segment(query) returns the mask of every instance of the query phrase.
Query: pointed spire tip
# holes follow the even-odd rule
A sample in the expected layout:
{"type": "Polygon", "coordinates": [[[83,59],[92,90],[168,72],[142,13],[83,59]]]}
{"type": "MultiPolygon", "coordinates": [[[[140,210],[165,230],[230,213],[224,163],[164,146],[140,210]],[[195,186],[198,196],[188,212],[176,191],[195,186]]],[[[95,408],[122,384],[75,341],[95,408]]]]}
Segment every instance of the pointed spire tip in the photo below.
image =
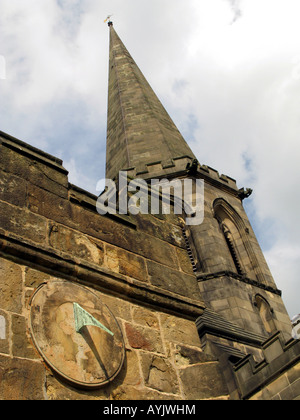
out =
{"type": "Polygon", "coordinates": [[[104,23],[108,22],[108,26],[110,27],[113,26],[113,22],[111,21],[111,17],[114,15],[108,15],[106,19],[105,18],[104,23]]]}

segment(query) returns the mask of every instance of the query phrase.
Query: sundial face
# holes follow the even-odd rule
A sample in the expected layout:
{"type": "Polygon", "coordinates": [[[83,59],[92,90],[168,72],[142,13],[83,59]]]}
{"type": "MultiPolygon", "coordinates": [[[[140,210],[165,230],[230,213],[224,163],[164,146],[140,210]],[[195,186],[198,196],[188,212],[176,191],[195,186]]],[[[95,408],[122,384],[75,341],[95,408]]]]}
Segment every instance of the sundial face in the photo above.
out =
{"type": "Polygon", "coordinates": [[[86,288],[73,283],[62,281],[53,281],[42,285],[34,294],[31,301],[30,328],[33,340],[38,350],[49,366],[70,383],[77,386],[87,388],[97,388],[113,380],[120,371],[124,361],[125,349],[122,333],[118,323],[114,316],[107,306],[100,300],[98,296],[86,288]]]}

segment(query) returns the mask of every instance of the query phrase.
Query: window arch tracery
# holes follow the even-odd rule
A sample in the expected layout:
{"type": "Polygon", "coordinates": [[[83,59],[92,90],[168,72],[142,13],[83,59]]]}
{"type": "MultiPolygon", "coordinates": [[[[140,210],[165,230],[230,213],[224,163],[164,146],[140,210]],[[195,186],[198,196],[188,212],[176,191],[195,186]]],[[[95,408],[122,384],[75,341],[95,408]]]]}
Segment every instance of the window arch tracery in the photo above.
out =
{"type": "Polygon", "coordinates": [[[264,284],[265,282],[264,276],[261,270],[260,265],[249,239],[249,230],[240,216],[227,201],[222,198],[218,198],[213,205],[214,216],[218,221],[230,254],[232,258],[234,267],[238,274],[243,275],[264,284]]]}
{"type": "Polygon", "coordinates": [[[273,332],[277,329],[274,320],[273,315],[273,311],[270,305],[265,298],[258,294],[255,297],[254,305],[256,306],[259,312],[260,317],[263,323],[265,329],[267,333],[271,334],[273,332]]]}

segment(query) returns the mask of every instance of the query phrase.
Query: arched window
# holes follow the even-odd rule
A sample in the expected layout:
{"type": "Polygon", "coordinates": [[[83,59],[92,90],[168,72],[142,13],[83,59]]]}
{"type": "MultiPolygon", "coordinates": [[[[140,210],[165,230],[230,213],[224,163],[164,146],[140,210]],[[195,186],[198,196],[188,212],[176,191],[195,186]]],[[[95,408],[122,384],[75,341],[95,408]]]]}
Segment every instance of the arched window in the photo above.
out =
{"type": "Polygon", "coordinates": [[[273,311],[270,306],[266,299],[265,299],[260,295],[256,295],[255,297],[255,301],[254,303],[258,310],[266,332],[271,334],[272,332],[276,331],[276,327],[273,316],[273,311]]]}
{"type": "Polygon", "coordinates": [[[233,236],[226,224],[221,222],[221,227],[229,250],[234,264],[238,274],[243,275],[244,273],[241,264],[237,249],[236,249],[233,236]]]}
{"type": "Polygon", "coordinates": [[[236,270],[238,274],[243,275],[264,284],[266,283],[260,265],[249,238],[249,230],[240,216],[229,203],[222,198],[218,198],[213,205],[214,216],[218,221],[226,242],[236,270]]]}

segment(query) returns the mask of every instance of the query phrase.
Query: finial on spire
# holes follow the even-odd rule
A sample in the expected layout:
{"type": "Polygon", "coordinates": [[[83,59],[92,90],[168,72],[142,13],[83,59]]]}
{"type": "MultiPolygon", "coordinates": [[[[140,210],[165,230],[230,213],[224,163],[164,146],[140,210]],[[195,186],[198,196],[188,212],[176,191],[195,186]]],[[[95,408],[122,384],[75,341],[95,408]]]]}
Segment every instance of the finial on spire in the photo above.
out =
{"type": "Polygon", "coordinates": [[[114,15],[108,15],[104,22],[104,23],[108,22],[108,26],[111,27],[109,26],[113,26],[113,23],[110,18],[114,15]]]}

